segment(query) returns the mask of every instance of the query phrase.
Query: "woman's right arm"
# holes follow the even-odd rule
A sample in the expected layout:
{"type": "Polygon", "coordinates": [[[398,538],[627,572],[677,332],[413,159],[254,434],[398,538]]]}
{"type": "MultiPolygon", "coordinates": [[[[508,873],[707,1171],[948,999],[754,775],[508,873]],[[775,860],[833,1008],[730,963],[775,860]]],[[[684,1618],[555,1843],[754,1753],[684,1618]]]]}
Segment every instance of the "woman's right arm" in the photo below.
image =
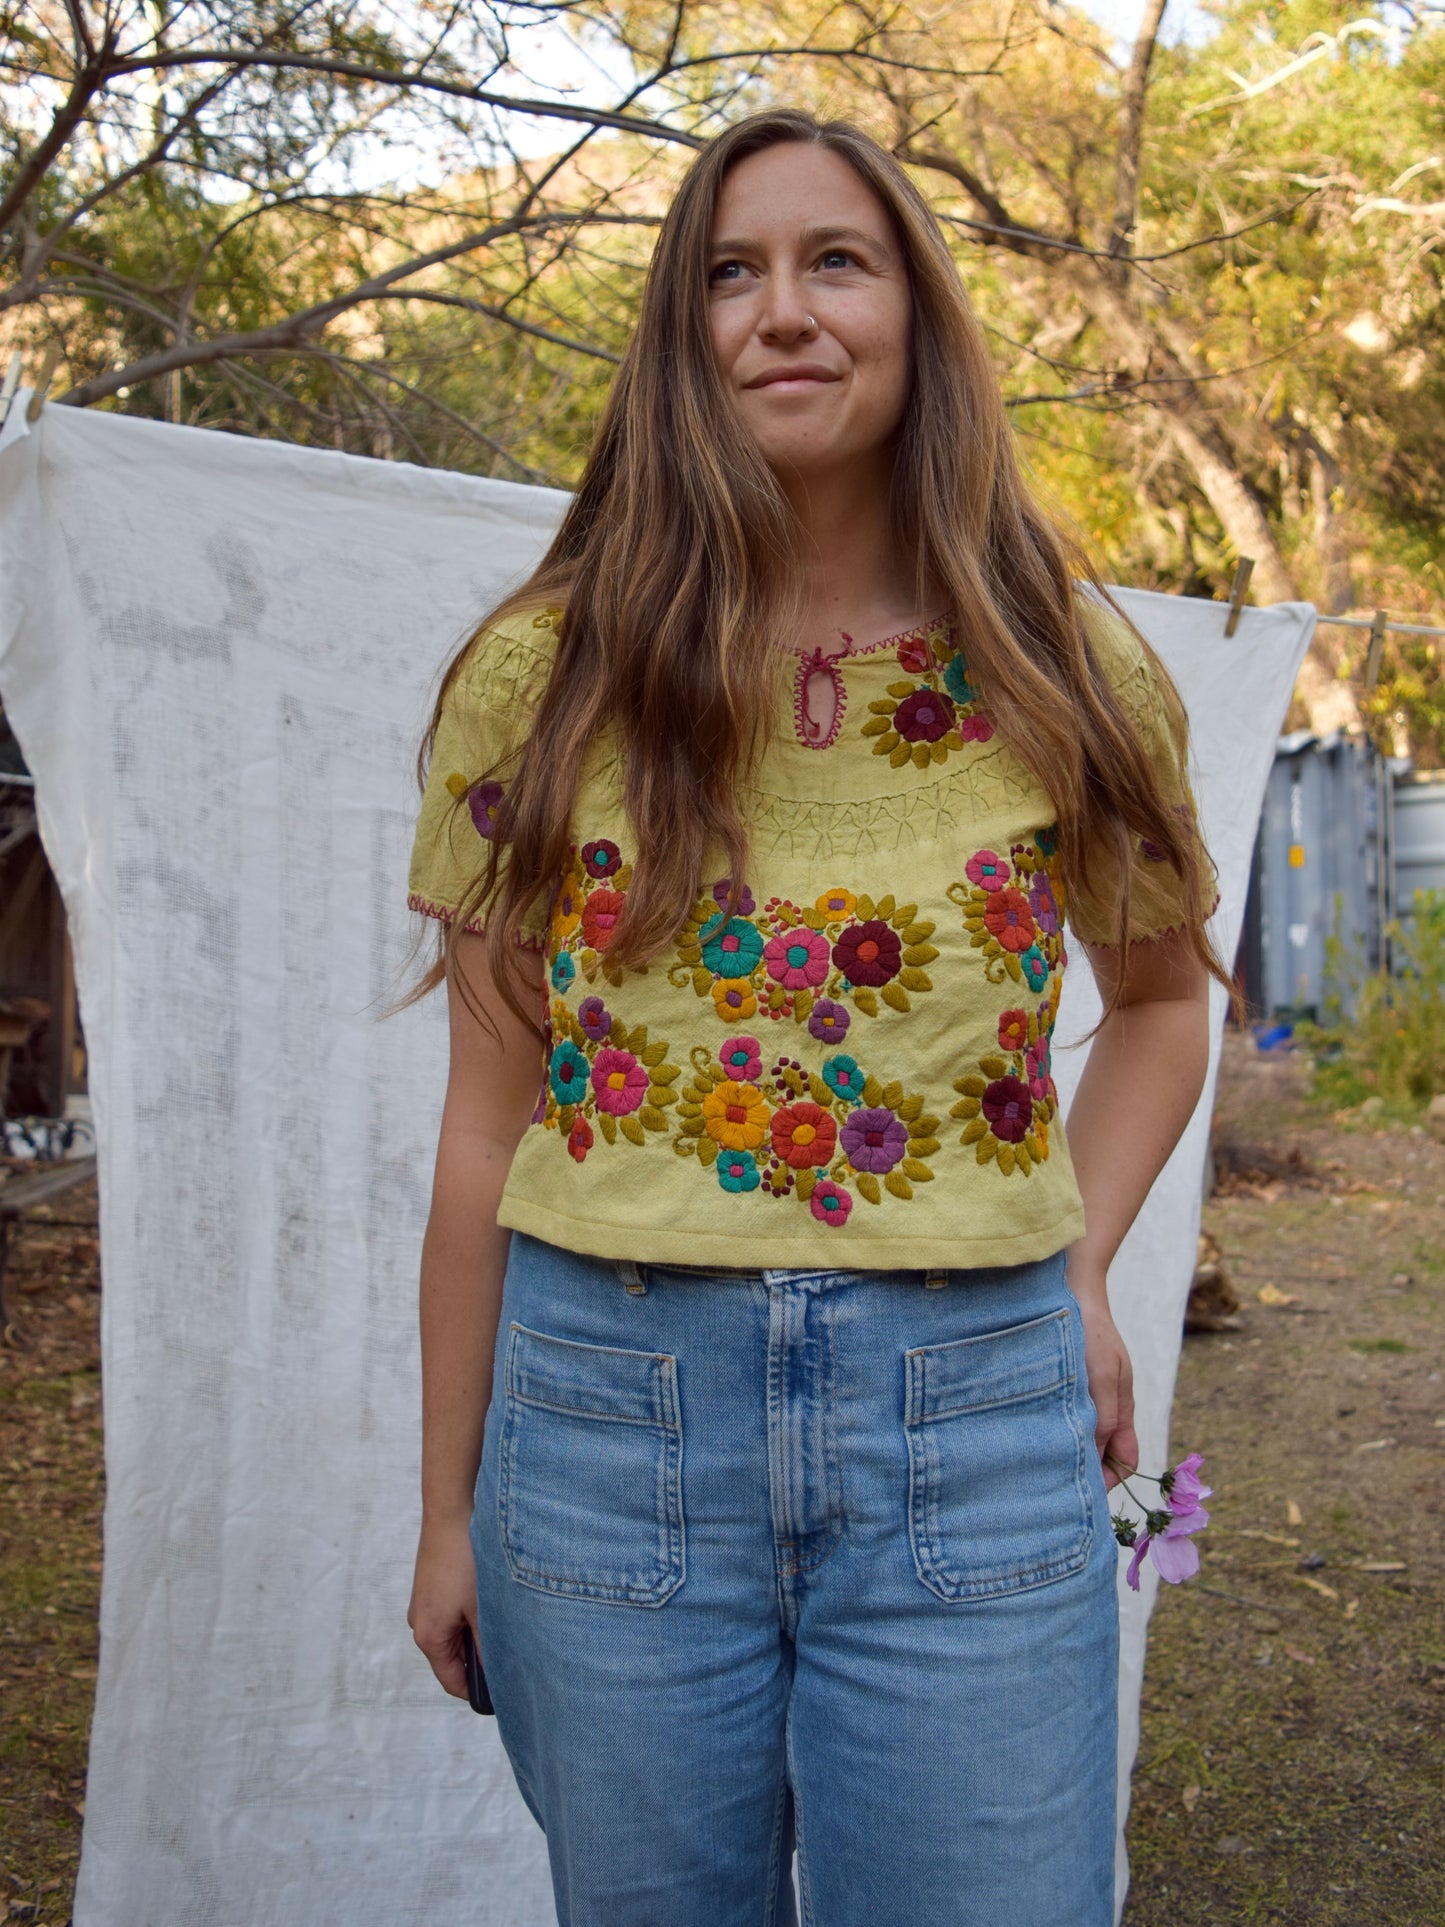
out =
{"type": "MultiPolygon", "coordinates": [[[[515,1149],[532,1115],[542,1069],[540,1041],[510,1011],[495,990],[484,935],[463,933],[457,943],[456,966],[500,1033],[499,1043],[473,1015],[455,982],[448,982],[450,1066],[436,1159],[432,1198],[421,1258],[420,1301],[422,1376],[422,1518],[408,1622],[441,1685],[454,1696],[466,1696],[461,1640],[464,1621],[476,1631],[476,1586],[468,1529],[491,1388],[494,1351],[510,1232],[496,1224],[496,1212],[515,1149]]],[[[525,966],[539,1010],[543,1000],[543,959],[529,951],[525,966]]]]}

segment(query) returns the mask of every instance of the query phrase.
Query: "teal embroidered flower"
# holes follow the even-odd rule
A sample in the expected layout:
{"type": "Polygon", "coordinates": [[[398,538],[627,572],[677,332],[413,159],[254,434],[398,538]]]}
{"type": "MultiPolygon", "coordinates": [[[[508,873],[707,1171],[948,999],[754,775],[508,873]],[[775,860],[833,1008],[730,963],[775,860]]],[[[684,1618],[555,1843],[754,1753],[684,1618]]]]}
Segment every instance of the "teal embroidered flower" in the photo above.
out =
{"type": "Polygon", "coordinates": [[[822,1067],[822,1074],[826,1083],[838,1098],[849,1104],[860,1103],[866,1078],[856,1061],[850,1055],[838,1054],[825,1060],[822,1067]]]}
{"type": "Polygon", "coordinates": [[[558,992],[564,991],[574,980],[576,973],[576,964],[570,953],[564,950],[559,951],[551,967],[551,983],[558,992]]]}
{"type": "Polygon", "coordinates": [[[733,979],[750,976],[763,955],[764,938],[754,924],[740,917],[725,918],[720,911],[702,926],[699,932],[703,963],[709,971],[720,978],[733,979]]]}
{"type": "Polygon", "coordinates": [[[1058,825],[1054,824],[1038,830],[1033,840],[1041,854],[1046,858],[1051,858],[1056,852],[1058,845],[1058,825]]]}
{"type": "Polygon", "coordinates": [[[750,1150],[725,1150],[719,1156],[716,1167],[721,1188],[730,1193],[743,1193],[756,1189],[762,1181],[755,1160],[750,1150]]]}
{"type": "Polygon", "coordinates": [[[959,705],[974,704],[978,699],[977,693],[969,680],[963,655],[957,652],[949,660],[944,670],[943,681],[946,690],[959,705]]]}
{"type": "Polygon", "coordinates": [[[579,1103],[586,1094],[589,1086],[590,1066],[586,1054],[569,1040],[564,1040],[555,1045],[550,1062],[549,1079],[552,1090],[560,1105],[579,1103]]]}
{"type": "Polygon", "coordinates": [[[1039,947],[1035,944],[1029,947],[1019,958],[1025,979],[1031,991],[1037,993],[1042,990],[1048,979],[1050,966],[1039,947]]]}

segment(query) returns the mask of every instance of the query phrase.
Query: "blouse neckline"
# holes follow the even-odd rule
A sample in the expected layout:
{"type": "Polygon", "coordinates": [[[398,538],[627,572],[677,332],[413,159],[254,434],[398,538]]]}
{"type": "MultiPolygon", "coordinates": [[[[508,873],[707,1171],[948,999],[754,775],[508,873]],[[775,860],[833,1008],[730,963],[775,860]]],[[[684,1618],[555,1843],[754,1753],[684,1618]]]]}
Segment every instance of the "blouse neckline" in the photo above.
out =
{"type": "Polygon", "coordinates": [[[875,656],[889,649],[896,651],[909,640],[922,639],[932,668],[936,669],[928,639],[932,632],[951,625],[951,616],[943,613],[860,647],[854,647],[846,632],[839,631],[847,647],[832,654],[819,646],[808,651],[798,650],[793,689],[794,737],[800,747],[811,750],[825,750],[838,740],[847,706],[847,688],[839,672],[840,664],[860,658],[875,656]],[[809,678],[820,671],[828,676],[832,685],[833,715],[825,731],[819,734],[807,715],[806,695],[809,678]]]}

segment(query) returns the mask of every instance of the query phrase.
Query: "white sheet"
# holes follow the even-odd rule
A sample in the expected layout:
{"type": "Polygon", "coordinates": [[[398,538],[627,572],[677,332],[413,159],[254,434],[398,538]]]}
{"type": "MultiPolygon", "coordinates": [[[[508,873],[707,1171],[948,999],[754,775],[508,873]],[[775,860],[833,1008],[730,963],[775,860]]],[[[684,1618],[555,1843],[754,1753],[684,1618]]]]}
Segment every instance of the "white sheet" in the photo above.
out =
{"type": "MultiPolygon", "coordinates": [[[[76,1927],[473,1927],[544,1927],[553,1920],[542,1840],[515,1792],[493,1726],[440,1695],[405,1631],[419,1449],[414,1280],[446,1068],[441,1000],[378,1024],[409,945],[403,881],[416,802],[410,767],[436,669],[478,611],[541,550],[563,503],[556,493],[50,406],[27,433],[22,394],[0,439],[0,690],[37,781],[43,837],[71,916],[101,1161],[107,1478],[101,1656],[76,1927]]],[[[1248,612],[1228,642],[1218,606],[1133,594],[1127,605],[1175,670],[1197,730],[1200,803],[1221,870],[1223,947],[1233,948],[1272,743],[1314,621],[1307,604],[1248,612]]],[[[1162,1463],[1207,1130],[1208,1098],[1116,1268],[1115,1292],[1138,1372],[1146,1464],[1162,1463]]],[[[1134,1754],[1149,1593],[1124,1596],[1123,1784],[1134,1754]]],[[[1089,988],[1077,957],[1061,1024],[1085,1027],[1089,988]]]]}

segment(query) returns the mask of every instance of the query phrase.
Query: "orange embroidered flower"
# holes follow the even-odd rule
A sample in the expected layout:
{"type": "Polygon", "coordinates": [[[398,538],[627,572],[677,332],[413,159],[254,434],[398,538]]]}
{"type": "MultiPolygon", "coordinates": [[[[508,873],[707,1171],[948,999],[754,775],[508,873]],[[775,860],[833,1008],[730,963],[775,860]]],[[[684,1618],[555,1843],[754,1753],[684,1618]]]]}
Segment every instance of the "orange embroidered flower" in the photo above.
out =
{"type": "Polygon", "coordinates": [[[624,893],[605,889],[594,889],[587,896],[581,910],[581,921],[584,938],[595,950],[604,951],[610,943],[626,902],[624,893]]]}
{"type": "Polygon", "coordinates": [[[759,1087],[727,1080],[717,1086],[703,1098],[701,1107],[706,1131],[721,1147],[730,1150],[750,1150],[759,1146],[767,1135],[769,1114],[765,1097],[759,1087]]]}
{"type": "Polygon", "coordinates": [[[837,1136],[836,1122],[829,1113],[810,1101],[802,1101],[779,1109],[770,1120],[774,1153],[794,1169],[825,1165],[834,1153],[837,1136]]]}
{"type": "Polygon", "coordinates": [[[576,872],[569,872],[562,880],[554,906],[551,923],[553,937],[558,942],[563,941],[577,929],[581,921],[582,911],[582,879],[576,872]]]}
{"type": "Polygon", "coordinates": [[[841,886],[824,892],[817,898],[814,906],[816,911],[830,920],[837,920],[851,916],[856,904],[856,896],[841,886]]]}
{"type": "Polygon", "coordinates": [[[757,1011],[757,1001],[750,980],[743,978],[716,979],[711,986],[711,993],[719,1016],[728,1021],[749,1017],[757,1011]]]}

